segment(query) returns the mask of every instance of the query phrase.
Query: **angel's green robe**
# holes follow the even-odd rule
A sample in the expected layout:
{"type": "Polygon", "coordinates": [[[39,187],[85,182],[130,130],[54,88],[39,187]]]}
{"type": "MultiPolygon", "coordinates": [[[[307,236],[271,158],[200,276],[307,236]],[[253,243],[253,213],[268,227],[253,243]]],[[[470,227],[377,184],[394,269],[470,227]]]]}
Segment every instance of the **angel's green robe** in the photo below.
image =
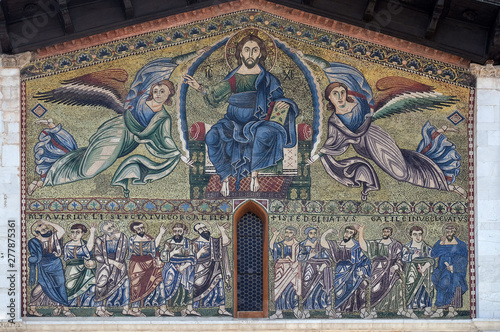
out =
{"type": "Polygon", "coordinates": [[[125,196],[128,197],[128,186],[129,180],[134,184],[143,184],[160,179],[168,175],[174,170],[180,159],[181,154],[171,136],[171,117],[164,108],[155,114],[146,128],[139,124],[129,111],[106,122],[100,126],[95,134],[90,138],[88,147],[80,148],[70,152],[59,159],[54,163],[48,172],[44,182],[44,186],[54,186],[92,178],[110,167],[118,158],[128,155],[140,144],[145,144],[148,151],[156,157],[164,160],[160,162],[155,162],[142,155],[131,155],[121,163],[114,175],[110,184],[123,187],[125,196]]]}

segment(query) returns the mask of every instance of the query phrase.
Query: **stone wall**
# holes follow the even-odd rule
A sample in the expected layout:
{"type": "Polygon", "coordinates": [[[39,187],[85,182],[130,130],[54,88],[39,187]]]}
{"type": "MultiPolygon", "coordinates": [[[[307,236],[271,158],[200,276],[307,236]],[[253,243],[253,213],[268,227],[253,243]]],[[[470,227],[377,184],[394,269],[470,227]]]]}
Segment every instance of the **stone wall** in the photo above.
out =
{"type": "Polygon", "coordinates": [[[2,55],[0,61],[0,129],[2,133],[0,137],[0,184],[2,201],[0,211],[2,218],[0,225],[0,272],[0,295],[2,306],[0,310],[0,320],[20,319],[21,284],[20,275],[20,256],[21,252],[20,239],[21,235],[20,230],[20,99],[20,68],[30,60],[31,54],[26,53],[14,56],[2,55]],[[15,224],[14,230],[8,230],[10,225],[15,224]],[[14,273],[15,278],[11,278],[14,273]],[[8,241],[9,234],[14,234],[10,236],[8,241]],[[12,219],[15,223],[10,222],[12,219]]]}
{"type": "Polygon", "coordinates": [[[478,280],[477,286],[478,318],[500,318],[500,282],[498,278],[499,265],[497,256],[500,251],[500,226],[499,222],[500,208],[500,67],[490,65],[483,66],[472,65],[471,70],[477,77],[476,151],[476,194],[475,201],[477,205],[476,216],[476,225],[478,280]]]}

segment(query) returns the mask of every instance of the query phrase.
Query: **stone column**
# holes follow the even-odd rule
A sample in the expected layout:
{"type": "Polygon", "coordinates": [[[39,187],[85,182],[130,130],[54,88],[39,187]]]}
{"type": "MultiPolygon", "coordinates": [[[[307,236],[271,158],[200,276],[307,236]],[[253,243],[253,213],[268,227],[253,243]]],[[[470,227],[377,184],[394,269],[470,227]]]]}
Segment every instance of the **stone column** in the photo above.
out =
{"type": "Polygon", "coordinates": [[[21,319],[21,268],[20,195],[20,118],[21,114],[20,93],[20,69],[30,61],[32,54],[28,52],[17,55],[0,55],[0,189],[0,294],[0,321],[8,320],[15,321],[21,319]],[[9,220],[14,220],[10,224],[9,228],[9,220]]]}
{"type": "Polygon", "coordinates": [[[471,64],[470,68],[472,73],[477,77],[476,110],[477,108],[476,125],[476,178],[475,191],[476,213],[477,295],[477,318],[482,319],[496,319],[500,318],[500,206],[500,66],[495,66],[491,63],[487,63],[486,66],[471,64]]]}

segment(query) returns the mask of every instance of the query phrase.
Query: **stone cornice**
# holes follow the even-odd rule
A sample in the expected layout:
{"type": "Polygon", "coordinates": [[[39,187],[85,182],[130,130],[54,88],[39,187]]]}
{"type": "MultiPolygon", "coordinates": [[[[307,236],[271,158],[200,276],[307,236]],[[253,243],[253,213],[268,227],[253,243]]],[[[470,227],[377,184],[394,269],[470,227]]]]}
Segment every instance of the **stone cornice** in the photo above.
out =
{"type": "Polygon", "coordinates": [[[475,63],[470,64],[470,71],[472,74],[478,78],[500,78],[500,66],[494,66],[492,62],[488,63],[488,62],[483,66],[484,65],[474,64],[475,63]]]}
{"type": "Polygon", "coordinates": [[[1,54],[0,57],[0,68],[21,68],[23,67],[30,62],[33,56],[33,52],[26,52],[14,55],[1,54]]]}
{"type": "Polygon", "coordinates": [[[210,18],[214,16],[232,13],[241,10],[258,9],[296,22],[310,25],[319,28],[343,34],[347,36],[383,45],[387,47],[421,56],[435,60],[467,68],[470,64],[467,59],[421,45],[373,31],[313,14],[308,13],[264,0],[237,0],[220,4],[186,13],[179,14],[123,28],[55,45],[38,50],[38,57],[43,58],[102,44],[145,33],[161,30],[210,18]]]}
{"type": "Polygon", "coordinates": [[[265,330],[294,332],[303,331],[306,325],[308,330],[349,331],[369,331],[422,330],[423,325],[428,332],[440,331],[445,332],[494,331],[499,331],[500,323],[499,319],[480,319],[430,320],[426,319],[412,320],[402,319],[386,320],[356,320],[352,319],[331,321],[322,319],[306,320],[292,320],[288,319],[271,321],[263,319],[254,321],[238,320],[200,320],[195,323],[186,321],[179,317],[166,320],[143,320],[139,323],[128,320],[113,320],[114,324],[105,324],[101,321],[92,321],[74,318],[71,324],[61,320],[51,319],[46,317],[43,322],[39,319],[28,319],[24,322],[15,324],[5,323],[0,326],[0,331],[67,331],[77,326],[79,331],[114,331],[118,330],[131,332],[143,330],[146,325],[149,331],[163,331],[167,329],[175,331],[192,332],[200,332],[200,324],[204,325],[204,330],[234,332],[253,327],[256,330],[265,330]]]}

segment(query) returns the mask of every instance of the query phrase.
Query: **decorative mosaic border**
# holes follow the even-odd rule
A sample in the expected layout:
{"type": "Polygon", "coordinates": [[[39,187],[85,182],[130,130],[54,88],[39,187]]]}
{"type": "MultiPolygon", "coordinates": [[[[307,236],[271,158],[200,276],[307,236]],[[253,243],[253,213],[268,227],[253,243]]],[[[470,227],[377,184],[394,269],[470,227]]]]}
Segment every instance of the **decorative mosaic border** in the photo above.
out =
{"type": "MultiPolygon", "coordinates": [[[[233,213],[233,200],[173,200],[151,199],[123,199],[101,198],[82,198],[78,199],[68,198],[60,198],[58,199],[28,199],[25,208],[26,213],[117,213],[121,214],[138,213],[150,213],[173,214],[177,213],[188,214],[222,214],[233,213]]],[[[353,215],[421,215],[434,214],[450,216],[466,216],[470,214],[465,202],[401,202],[397,203],[386,201],[379,202],[343,201],[310,201],[288,200],[270,200],[268,212],[272,214],[299,214],[303,213],[312,214],[353,215]]]]}
{"type": "Polygon", "coordinates": [[[189,214],[209,214],[232,213],[232,208],[233,204],[231,200],[175,200],[153,199],[128,199],[94,198],[59,198],[57,199],[41,199],[37,200],[29,199],[26,203],[26,213],[58,213],[62,212],[75,213],[122,213],[126,214],[133,213],[167,213],[172,214],[176,213],[189,214]]]}
{"type": "Polygon", "coordinates": [[[249,26],[256,27],[289,37],[299,41],[341,53],[403,70],[412,72],[449,83],[470,87],[475,86],[475,79],[468,69],[448,64],[427,58],[389,48],[338,33],[295,22],[276,15],[258,10],[245,10],[219,16],[213,18],[155,32],[148,33],[64,54],[38,60],[31,63],[22,70],[21,75],[23,80],[33,79],[93,65],[189,42],[196,41],[205,38],[218,35],[249,26]]]}
{"type": "Polygon", "coordinates": [[[470,318],[476,318],[476,279],[475,236],[475,182],[474,184],[475,175],[474,158],[475,160],[474,143],[475,107],[475,89],[471,88],[469,96],[468,123],[468,151],[469,155],[468,162],[469,193],[468,202],[469,224],[469,252],[470,292],[470,318]]]}
{"type": "Polygon", "coordinates": [[[27,277],[28,273],[27,268],[28,264],[27,259],[27,239],[26,216],[26,204],[27,193],[26,170],[27,159],[26,150],[26,127],[27,109],[26,82],[21,81],[20,87],[21,105],[20,139],[21,147],[21,160],[20,170],[21,186],[20,190],[21,194],[21,246],[21,273],[22,277],[21,288],[22,288],[21,295],[21,316],[24,317],[27,315],[26,307],[27,299],[27,277]]]}

